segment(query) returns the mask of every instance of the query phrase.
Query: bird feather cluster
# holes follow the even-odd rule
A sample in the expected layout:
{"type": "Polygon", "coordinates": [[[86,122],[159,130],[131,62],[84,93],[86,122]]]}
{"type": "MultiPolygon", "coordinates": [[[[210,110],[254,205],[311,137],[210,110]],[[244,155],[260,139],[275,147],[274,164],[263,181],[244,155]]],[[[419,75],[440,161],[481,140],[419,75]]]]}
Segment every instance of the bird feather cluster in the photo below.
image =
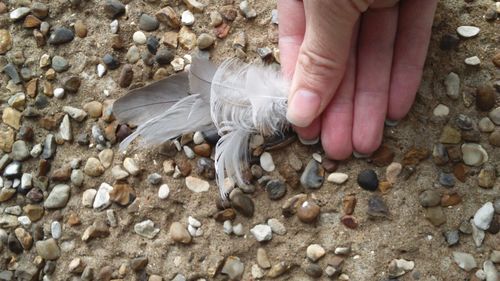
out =
{"type": "Polygon", "coordinates": [[[188,71],[176,74],[142,88],[133,90],[113,104],[113,112],[120,122],[137,126],[137,130],[121,142],[120,148],[124,149],[139,136],[142,145],[157,145],[186,133],[207,130],[215,127],[220,137],[215,148],[215,160],[216,178],[222,198],[226,199],[230,191],[223,185],[226,177],[232,178],[238,185],[244,185],[242,172],[248,165],[249,142],[252,135],[257,134],[268,136],[281,133],[289,126],[286,119],[287,97],[289,82],[281,76],[279,71],[271,66],[253,65],[247,64],[237,59],[226,60],[218,67],[208,60],[200,58],[194,58],[188,71]]]}

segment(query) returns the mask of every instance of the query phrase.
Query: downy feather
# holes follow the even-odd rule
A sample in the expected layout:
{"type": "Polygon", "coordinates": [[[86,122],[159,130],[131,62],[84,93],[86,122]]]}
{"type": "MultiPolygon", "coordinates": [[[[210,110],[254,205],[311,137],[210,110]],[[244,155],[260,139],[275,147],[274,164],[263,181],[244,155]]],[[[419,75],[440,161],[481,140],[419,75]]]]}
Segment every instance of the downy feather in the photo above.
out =
{"type": "Polygon", "coordinates": [[[244,185],[241,171],[248,167],[248,145],[251,134],[270,135],[281,132],[287,125],[286,116],[287,96],[289,85],[287,81],[281,77],[278,71],[270,67],[248,65],[236,59],[230,59],[221,64],[213,77],[211,89],[211,113],[212,119],[221,137],[216,147],[216,165],[217,181],[222,197],[226,198],[230,190],[224,190],[224,179],[227,175],[232,178],[240,185],[244,185]]]}

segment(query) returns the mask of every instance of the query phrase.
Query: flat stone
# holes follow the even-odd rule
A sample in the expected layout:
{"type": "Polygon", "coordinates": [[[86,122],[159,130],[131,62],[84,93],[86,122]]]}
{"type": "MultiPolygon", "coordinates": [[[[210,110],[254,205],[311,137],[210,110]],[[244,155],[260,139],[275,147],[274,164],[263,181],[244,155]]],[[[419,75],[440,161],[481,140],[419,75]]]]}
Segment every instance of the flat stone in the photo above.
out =
{"type": "Polygon", "coordinates": [[[138,175],[140,173],[140,169],[136,163],[134,159],[130,158],[125,158],[123,165],[126,171],[130,174],[134,176],[138,175]]]}
{"type": "Polygon", "coordinates": [[[185,180],[186,187],[190,190],[196,193],[205,192],[207,192],[208,191],[210,186],[208,182],[204,180],[192,176],[188,176],[185,180]]]}
{"type": "Polygon", "coordinates": [[[481,64],[481,60],[476,56],[471,56],[473,57],[469,57],[464,60],[465,65],[476,66],[481,64]]]}
{"type": "Polygon", "coordinates": [[[266,185],[266,191],[270,200],[278,200],[282,198],[286,193],[286,184],[283,182],[279,180],[270,180],[266,185]]]}
{"type": "Polygon", "coordinates": [[[444,213],[441,207],[430,207],[425,209],[425,216],[435,227],[439,226],[445,223],[446,222],[446,218],[444,213]]]}
{"type": "Polygon", "coordinates": [[[459,26],[457,29],[457,33],[461,36],[465,38],[470,38],[475,36],[479,34],[480,30],[480,28],[473,26],[459,26]]]}
{"type": "Polygon", "coordinates": [[[377,195],[373,195],[369,198],[368,202],[368,206],[367,213],[370,217],[388,217],[389,215],[389,211],[387,206],[385,202],[381,196],[377,195]]]}
{"type": "Polygon", "coordinates": [[[82,205],[85,207],[91,208],[93,205],[94,200],[97,193],[97,190],[93,189],[88,189],[84,191],[82,195],[82,205]]]}
{"type": "Polygon", "coordinates": [[[260,159],[260,164],[264,171],[271,172],[275,170],[275,165],[273,161],[273,159],[270,153],[266,152],[265,152],[261,154],[260,159]]]}
{"type": "Polygon", "coordinates": [[[104,12],[107,16],[108,18],[113,19],[125,13],[126,9],[124,4],[117,0],[106,0],[106,1],[104,5],[104,12]]]}
{"type": "Polygon", "coordinates": [[[415,265],[416,264],[412,261],[408,261],[404,259],[395,259],[390,262],[388,270],[388,273],[390,277],[399,277],[414,269],[415,265]]]}
{"type": "Polygon", "coordinates": [[[206,5],[196,0],[183,0],[184,4],[192,11],[196,13],[200,13],[203,12],[203,11],[206,6],[206,5]]]}
{"type": "Polygon", "coordinates": [[[16,21],[21,19],[28,15],[30,12],[31,11],[30,8],[26,7],[20,7],[10,12],[10,16],[9,14],[11,20],[16,21]]]}
{"type": "Polygon", "coordinates": [[[180,30],[178,34],[178,40],[179,44],[183,49],[188,50],[192,50],[196,45],[197,40],[196,35],[195,33],[191,31],[188,27],[184,26],[180,29],[180,30]]]}
{"type": "Polygon", "coordinates": [[[450,110],[448,106],[441,104],[439,104],[439,105],[435,107],[433,111],[433,115],[437,117],[444,117],[449,115],[450,110]]]}
{"type": "Polygon", "coordinates": [[[447,144],[457,144],[461,142],[461,136],[460,131],[450,126],[445,126],[442,131],[439,141],[440,143],[447,144]]]}
{"type": "Polygon", "coordinates": [[[494,213],[494,208],[492,203],[491,202],[487,202],[479,209],[477,211],[474,216],[473,220],[475,225],[480,229],[483,230],[487,230],[490,226],[494,213]]]}
{"type": "Polygon", "coordinates": [[[10,107],[6,107],[3,111],[2,118],[3,123],[17,130],[20,128],[21,120],[21,112],[18,111],[10,107]]]}
{"type": "Polygon", "coordinates": [[[466,271],[470,271],[475,268],[477,267],[476,261],[475,260],[473,256],[467,253],[454,251],[452,254],[454,260],[460,268],[466,271]]]}
{"type": "Polygon", "coordinates": [[[483,164],[488,161],[489,157],[488,158],[488,154],[486,151],[481,145],[473,143],[464,143],[461,147],[463,160],[466,165],[473,166],[479,166],[483,164]]]}
{"type": "Polygon", "coordinates": [[[87,161],[83,170],[86,175],[93,177],[97,177],[101,176],[104,172],[105,170],[99,159],[98,159],[94,157],[89,157],[87,161]]]}
{"type": "Polygon", "coordinates": [[[57,209],[65,207],[69,199],[70,195],[70,191],[71,189],[69,185],[63,184],[59,184],[55,186],[54,186],[44,203],[44,207],[48,209],[57,209]]]}
{"type": "Polygon", "coordinates": [[[272,218],[268,220],[267,223],[271,228],[272,232],[279,235],[285,235],[287,231],[285,227],[279,220],[272,218]]]}
{"type": "Polygon", "coordinates": [[[109,200],[118,204],[121,206],[126,206],[130,204],[134,201],[136,197],[134,189],[126,182],[122,182],[120,181],[114,183],[111,191],[109,191],[109,200]]]}
{"type": "Polygon", "coordinates": [[[134,225],[134,231],[141,236],[151,239],[153,239],[160,231],[160,229],[154,227],[154,222],[150,220],[146,220],[141,222],[134,225]]]}
{"type": "Polygon", "coordinates": [[[178,222],[175,222],[171,224],[169,234],[170,232],[170,236],[174,242],[176,242],[184,244],[188,244],[191,242],[192,238],[185,226],[178,222]]]}
{"type": "Polygon", "coordinates": [[[496,170],[494,166],[492,165],[486,164],[481,170],[479,173],[478,178],[478,184],[480,187],[489,189],[494,187],[496,180],[496,170]]]}
{"type": "Polygon", "coordinates": [[[311,189],[316,189],[320,188],[323,184],[324,180],[324,169],[316,160],[312,159],[308,163],[303,172],[300,178],[300,181],[303,187],[311,189]]]}
{"type": "Polygon", "coordinates": [[[54,32],[52,32],[48,40],[49,43],[54,45],[58,45],[70,42],[74,39],[74,36],[73,31],[64,27],[59,27],[61,28],[56,28],[54,32]]]}
{"type": "Polygon", "coordinates": [[[327,177],[327,181],[330,182],[337,184],[342,184],[346,182],[348,178],[348,175],[344,173],[334,172],[336,173],[332,173],[327,177]]]}
{"type": "Polygon", "coordinates": [[[148,31],[153,31],[159,28],[159,23],[156,18],[150,15],[146,14],[142,14],[139,19],[139,27],[141,30],[148,31]]]}
{"type": "Polygon", "coordinates": [[[55,239],[50,238],[50,239],[35,242],[37,254],[46,260],[54,260],[58,259],[61,254],[61,251],[55,239]]]}
{"type": "Polygon", "coordinates": [[[104,209],[108,207],[111,203],[111,198],[110,194],[113,190],[112,186],[108,184],[103,182],[97,191],[95,198],[93,202],[93,208],[96,209],[104,209]]]}
{"type": "Polygon", "coordinates": [[[222,268],[221,273],[227,276],[229,280],[240,280],[243,274],[244,269],[244,265],[238,257],[233,256],[229,256],[226,260],[223,267],[222,268]]]}
{"type": "Polygon", "coordinates": [[[68,106],[64,106],[63,109],[64,112],[68,114],[71,118],[78,122],[82,122],[87,116],[87,113],[83,110],[74,107],[68,106]]]}
{"type": "Polygon", "coordinates": [[[441,201],[441,195],[439,191],[434,189],[430,189],[422,192],[419,196],[419,201],[422,207],[434,207],[439,205],[441,201]]]}
{"type": "Polygon", "coordinates": [[[459,240],[459,231],[457,230],[451,230],[443,233],[444,236],[448,245],[448,246],[452,246],[458,244],[459,240]]]}
{"type": "Polygon", "coordinates": [[[51,159],[54,155],[56,152],[57,146],[56,141],[54,135],[50,134],[48,134],[45,139],[43,145],[43,150],[41,155],[39,156],[43,159],[51,159]]]}
{"type": "Polygon", "coordinates": [[[266,241],[268,241],[272,239],[272,230],[270,226],[268,225],[263,224],[259,224],[250,229],[251,234],[255,237],[257,241],[261,242],[266,241]]]}
{"type": "Polygon", "coordinates": [[[490,111],[488,115],[492,122],[496,125],[500,125],[500,107],[496,107],[496,108],[491,111],[490,111]]]}
{"type": "Polygon", "coordinates": [[[0,29],[0,54],[4,54],[12,48],[12,36],[11,36],[9,31],[5,29],[0,29]]]}
{"type": "Polygon", "coordinates": [[[326,253],[325,249],[320,245],[318,244],[312,244],[307,247],[306,254],[307,258],[309,258],[312,262],[316,262],[317,261],[325,255],[326,253]]]}

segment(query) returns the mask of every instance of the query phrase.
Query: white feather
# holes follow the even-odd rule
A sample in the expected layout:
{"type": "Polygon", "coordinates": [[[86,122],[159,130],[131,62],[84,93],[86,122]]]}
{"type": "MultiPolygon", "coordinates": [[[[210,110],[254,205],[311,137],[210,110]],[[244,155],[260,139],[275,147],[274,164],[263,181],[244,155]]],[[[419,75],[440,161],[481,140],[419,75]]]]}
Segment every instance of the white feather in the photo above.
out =
{"type": "Polygon", "coordinates": [[[266,136],[282,132],[287,125],[286,117],[287,97],[289,85],[287,81],[281,77],[278,71],[270,67],[249,65],[235,59],[230,59],[221,64],[214,75],[211,88],[210,107],[212,119],[221,137],[216,147],[216,165],[217,181],[222,197],[227,197],[228,190],[224,190],[224,179],[226,175],[232,178],[240,185],[245,184],[242,177],[242,170],[248,167],[248,142],[251,135],[258,133],[266,136]]]}

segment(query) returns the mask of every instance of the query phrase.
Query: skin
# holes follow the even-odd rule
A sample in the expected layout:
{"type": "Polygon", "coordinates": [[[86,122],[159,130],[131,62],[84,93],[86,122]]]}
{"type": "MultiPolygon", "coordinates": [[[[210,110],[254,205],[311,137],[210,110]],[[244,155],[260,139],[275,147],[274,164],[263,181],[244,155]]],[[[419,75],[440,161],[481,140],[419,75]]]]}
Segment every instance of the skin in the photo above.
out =
{"type": "Polygon", "coordinates": [[[304,143],[315,143],[320,138],[327,157],[334,159],[344,159],[350,156],[353,151],[363,154],[369,154],[375,151],[381,144],[385,119],[400,120],[407,114],[410,109],[419,86],[426,57],[437,0],[404,0],[400,2],[393,0],[278,0],[279,20],[279,43],[283,73],[292,79],[287,116],[304,143]]]}

